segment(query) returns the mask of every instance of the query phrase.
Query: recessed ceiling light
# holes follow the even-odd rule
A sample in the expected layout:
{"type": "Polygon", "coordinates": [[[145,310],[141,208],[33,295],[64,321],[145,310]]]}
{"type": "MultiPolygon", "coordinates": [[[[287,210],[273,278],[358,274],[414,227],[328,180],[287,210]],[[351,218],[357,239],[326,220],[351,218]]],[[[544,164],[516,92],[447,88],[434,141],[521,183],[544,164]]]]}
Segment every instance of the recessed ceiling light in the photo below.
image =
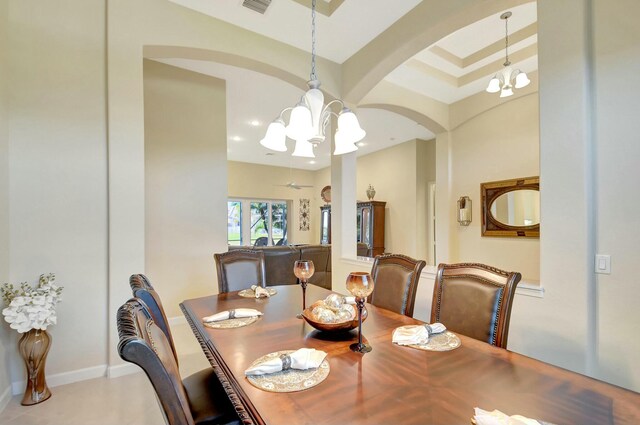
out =
{"type": "Polygon", "coordinates": [[[249,122],[250,125],[255,126],[259,126],[261,124],[260,121],[256,120],[253,120],[249,122]]]}
{"type": "Polygon", "coordinates": [[[308,164],[314,164],[317,162],[313,160],[312,160],[308,162],[310,163],[308,164]]]}
{"type": "Polygon", "coordinates": [[[362,147],[368,145],[364,142],[359,142],[358,141],[357,146],[362,147]]]}
{"type": "Polygon", "coordinates": [[[237,136],[232,136],[231,139],[232,141],[236,141],[236,142],[244,140],[241,137],[237,136]]]}

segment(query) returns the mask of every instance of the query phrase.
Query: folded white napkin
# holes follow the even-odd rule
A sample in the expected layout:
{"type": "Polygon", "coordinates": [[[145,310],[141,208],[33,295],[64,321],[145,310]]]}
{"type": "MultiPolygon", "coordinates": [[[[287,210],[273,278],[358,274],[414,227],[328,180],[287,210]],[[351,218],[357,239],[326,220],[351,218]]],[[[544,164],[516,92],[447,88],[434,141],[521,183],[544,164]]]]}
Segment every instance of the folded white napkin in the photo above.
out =
{"type": "Polygon", "coordinates": [[[518,415],[509,416],[498,410],[496,410],[489,412],[476,407],[474,419],[475,419],[477,425],[542,425],[538,421],[518,415]]]}
{"type": "Polygon", "coordinates": [[[306,348],[302,348],[292,353],[271,359],[254,366],[245,371],[245,375],[261,375],[273,373],[289,369],[297,369],[301,370],[313,368],[318,368],[328,354],[322,351],[306,348]]]}
{"type": "Polygon", "coordinates": [[[235,318],[242,318],[260,316],[264,313],[254,309],[244,308],[240,308],[231,310],[224,311],[202,318],[203,322],[207,323],[212,322],[220,321],[235,318]]]}
{"type": "Polygon", "coordinates": [[[269,298],[271,296],[270,295],[266,288],[260,287],[262,286],[252,285],[251,288],[254,292],[255,294],[255,298],[265,297],[269,298]]]}
{"type": "Polygon", "coordinates": [[[424,344],[428,341],[429,335],[445,332],[447,327],[440,323],[410,326],[403,326],[395,329],[392,336],[392,342],[401,345],[413,345],[424,344]]]}

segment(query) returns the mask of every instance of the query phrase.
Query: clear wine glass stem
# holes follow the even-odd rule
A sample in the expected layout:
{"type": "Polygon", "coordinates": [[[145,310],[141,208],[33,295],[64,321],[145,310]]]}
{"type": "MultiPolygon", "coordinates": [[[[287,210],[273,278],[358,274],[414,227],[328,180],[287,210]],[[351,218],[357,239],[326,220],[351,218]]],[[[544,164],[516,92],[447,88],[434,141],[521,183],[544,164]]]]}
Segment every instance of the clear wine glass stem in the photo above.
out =
{"type": "Polygon", "coordinates": [[[307,281],[301,279],[302,294],[302,298],[303,312],[306,308],[306,293],[307,281]]]}
{"type": "Polygon", "coordinates": [[[362,347],[363,343],[362,342],[362,315],[364,304],[364,299],[362,298],[358,298],[357,302],[358,310],[358,322],[359,326],[358,339],[358,347],[362,347]]]}

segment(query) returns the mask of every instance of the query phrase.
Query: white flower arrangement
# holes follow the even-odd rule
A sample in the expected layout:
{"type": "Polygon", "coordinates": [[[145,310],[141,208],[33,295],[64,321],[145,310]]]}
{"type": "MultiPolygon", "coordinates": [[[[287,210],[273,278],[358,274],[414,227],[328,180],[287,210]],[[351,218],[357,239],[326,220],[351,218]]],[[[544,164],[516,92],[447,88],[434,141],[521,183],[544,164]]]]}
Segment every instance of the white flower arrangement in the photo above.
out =
{"type": "Polygon", "coordinates": [[[63,288],[54,284],[55,279],[55,275],[50,273],[46,275],[40,275],[38,286],[33,288],[25,282],[21,283],[20,288],[14,289],[13,285],[5,283],[0,289],[3,299],[8,306],[2,310],[2,314],[12,329],[16,329],[20,333],[24,333],[34,329],[46,330],[47,326],[57,323],[56,306],[61,300],[61,295],[63,288]]]}

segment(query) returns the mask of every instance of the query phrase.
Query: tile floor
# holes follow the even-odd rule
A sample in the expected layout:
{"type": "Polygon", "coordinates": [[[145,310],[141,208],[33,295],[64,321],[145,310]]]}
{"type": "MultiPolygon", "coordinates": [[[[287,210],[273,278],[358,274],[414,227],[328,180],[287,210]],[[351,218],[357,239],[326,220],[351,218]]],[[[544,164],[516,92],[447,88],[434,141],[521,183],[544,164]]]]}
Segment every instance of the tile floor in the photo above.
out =
{"type": "MultiPolygon", "coordinates": [[[[50,399],[40,404],[26,407],[20,405],[22,395],[14,396],[8,405],[0,414],[0,424],[7,425],[160,425],[165,423],[153,389],[146,376],[142,372],[117,378],[98,378],[51,388],[53,394],[50,399]]],[[[210,365],[187,324],[172,326],[172,331],[179,357],[181,374],[186,376],[210,365]]]]}

